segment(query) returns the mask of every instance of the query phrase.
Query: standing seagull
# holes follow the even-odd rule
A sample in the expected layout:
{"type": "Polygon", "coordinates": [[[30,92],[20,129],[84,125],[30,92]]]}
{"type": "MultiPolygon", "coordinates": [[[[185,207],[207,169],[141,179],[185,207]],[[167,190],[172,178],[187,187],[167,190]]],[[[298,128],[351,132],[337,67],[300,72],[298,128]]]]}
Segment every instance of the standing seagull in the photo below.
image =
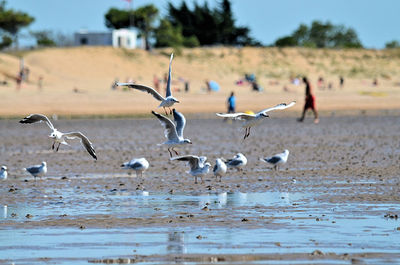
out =
{"type": "Polygon", "coordinates": [[[144,158],[135,158],[128,162],[123,163],[121,166],[122,167],[125,169],[134,170],[136,173],[137,178],[140,172],[140,177],[143,177],[143,172],[148,169],[149,165],[148,161],[144,158]]]}
{"type": "Polygon", "coordinates": [[[274,165],[274,169],[277,170],[279,166],[279,165],[284,164],[286,163],[288,158],[289,152],[286,148],[283,153],[277,154],[271,157],[264,158],[260,158],[261,161],[269,163],[273,165],[274,165]]]}
{"type": "Polygon", "coordinates": [[[222,159],[218,158],[216,159],[216,163],[213,169],[213,172],[218,182],[218,176],[219,178],[219,182],[221,182],[222,175],[224,175],[225,174],[227,170],[227,166],[226,165],[222,159]]]}
{"type": "Polygon", "coordinates": [[[44,176],[47,172],[47,164],[46,162],[42,162],[41,165],[37,165],[26,168],[24,169],[28,172],[33,176],[36,181],[36,177],[40,177],[44,176]]]}
{"type": "Polygon", "coordinates": [[[70,139],[79,138],[82,144],[93,158],[97,160],[97,155],[96,157],[95,151],[91,143],[87,137],[80,132],[75,132],[63,133],[57,130],[46,116],[41,114],[32,114],[20,120],[20,123],[29,124],[39,122],[45,122],[53,132],[48,136],[53,139],[54,139],[52,147],[52,150],[58,151],[61,144],[70,145],[66,141],[66,139],[70,139]],[[57,149],[54,145],[58,144],[57,149]]]}
{"type": "Polygon", "coordinates": [[[188,139],[183,139],[183,132],[186,122],[185,117],[179,112],[173,109],[173,114],[176,125],[168,118],[162,115],[152,111],[152,114],[156,116],[164,127],[165,128],[164,133],[167,141],[161,144],[169,145],[168,150],[171,158],[172,156],[171,149],[177,155],[179,155],[177,151],[173,148],[179,145],[192,144],[192,142],[188,139]]]}
{"type": "Polygon", "coordinates": [[[235,157],[226,161],[226,166],[227,164],[228,168],[236,168],[240,171],[242,171],[242,169],[247,163],[247,159],[242,153],[238,153],[235,157]]]}
{"type": "Polygon", "coordinates": [[[0,180],[6,180],[8,175],[7,171],[7,167],[5,166],[1,166],[0,173],[0,180]]]}
{"type": "Polygon", "coordinates": [[[171,54],[169,66],[168,80],[167,83],[166,92],[166,96],[165,98],[158,93],[154,88],[143,85],[136,84],[132,83],[117,83],[117,86],[127,86],[131,88],[146,92],[150,94],[156,99],[162,103],[157,107],[163,107],[166,115],[167,115],[166,108],[169,108],[170,114],[172,114],[170,107],[171,107],[176,103],[180,103],[177,99],[172,96],[171,89],[171,67],[173,58],[173,54],[171,54]]]}
{"type": "Polygon", "coordinates": [[[171,158],[171,160],[188,161],[190,166],[190,171],[188,171],[188,173],[195,177],[195,184],[197,184],[197,178],[200,177],[202,181],[202,183],[204,182],[202,177],[208,173],[211,166],[211,164],[210,163],[206,163],[207,158],[203,156],[200,157],[191,155],[185,155],[187,156],[183,156],[171,158]]]}
{"type": "Polygon", "coordinates": [[[244,120],[244,122],[242,126],[245,128],[245,134],[244,139],[246,139],[250,134],[250,128],[259,124],[263,118],[270,117],[266,113],[276,110],[282,110],[291,107],[295,105],[296,101],[293,101],[288,104],[284,103],[279,104],[273,107],[265,109],[255,114],[237,113],[217,113],[216,115],[221,117],[228,118],[243,120],[244,120]]]}

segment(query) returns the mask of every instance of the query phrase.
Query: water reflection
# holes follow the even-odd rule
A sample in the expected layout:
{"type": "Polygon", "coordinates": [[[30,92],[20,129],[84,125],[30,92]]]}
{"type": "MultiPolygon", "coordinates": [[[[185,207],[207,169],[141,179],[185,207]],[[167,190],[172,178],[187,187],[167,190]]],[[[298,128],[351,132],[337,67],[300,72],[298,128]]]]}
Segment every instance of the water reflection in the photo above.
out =
{"type": "Polygon", "coordinates": [[[168,232],[167,247],[167,253],[170,254],[184,254],[188,251],[187,250],[185,246],[185,234],[184,232],[180,232],[175,231],[171,232],[168,232]]]}

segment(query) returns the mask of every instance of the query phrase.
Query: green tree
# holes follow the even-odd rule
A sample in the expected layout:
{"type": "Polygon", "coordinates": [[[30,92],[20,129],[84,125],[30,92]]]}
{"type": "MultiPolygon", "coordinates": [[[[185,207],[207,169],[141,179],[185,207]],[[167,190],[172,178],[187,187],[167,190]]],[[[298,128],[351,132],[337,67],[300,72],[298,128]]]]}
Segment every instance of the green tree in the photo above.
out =
{"type": "Polygon", "coordinates": [[[154,5],[150,4],[151,5],[142,6],[135,10],[121,10],[114,8],[109,9],[105,16],[105,23],[108,28],[116,29],[123,28],[127,28],[131,26],[137,27],[145,38],[146,48],[148,51],[150,48],[150,44],[149,40],[155,29],[154,25],[158,16],[159,11],[154,5]]]}
{"type": "Polygon", "coordinates": [[[391,41],[386,43],[385,46],[387,49],[400,48],[400,44],[399,41],[395,40],[393,40],[391,41]]]}
{"type": "Polygon", "coordinates": [[[158,47],[178,47],[182,46],[189,47],[194,47],[199,46],[199,42],[195,36],[192,36],[188,38],[183,37],[181,27],[176,27],[172,26],[171,22],[165,19],[161,19],[159,27],[155,31],[155,37],[156,41],[155,46],[158,47]]]}
{"type": "Polygon", "coordinates": [[[51,32],[49,31],[36,31],[34,32],[30,32],[30,36],[31,35],[36,39],[37,45],[38,46],[47,47],[56,46],[56,42],[55,42],[51,32]]]}
{"type": "MultiPolygon", "coordinates": [[[[34,20],[35,19],[26,13],[18,11],[16,11],[12,9],[6,9],[6,1],[2,1],[0,4],[0,28],[3,33],[9,34],[13,37],[16,44],[18,47],[18,33],[21,29],[30,25],[34,20]]],[[[4,37],[3,40],[4,42],[4,37]]]]}
{"type": "Polygon", "coordinates": [[[329,48],[361,48],[362,45],[354,29],[346,27],[342,25],[334,25],[329,22],[324,23],[319,21],[313,21],[310,28],[304,24],[300,24],[300,26],[290,35],[280,38],[275,41],[275,46],[283,47],[284,46],[301,46],[306,47],[329,48]]]}

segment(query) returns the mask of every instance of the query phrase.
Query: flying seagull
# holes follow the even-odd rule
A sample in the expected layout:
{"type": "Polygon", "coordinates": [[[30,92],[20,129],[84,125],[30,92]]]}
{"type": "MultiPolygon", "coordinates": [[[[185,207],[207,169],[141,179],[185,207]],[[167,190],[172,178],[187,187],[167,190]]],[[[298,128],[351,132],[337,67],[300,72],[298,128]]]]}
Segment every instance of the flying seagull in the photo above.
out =
{"type": "Polygon", "coordinates": [[[219,178],[219,182],[221,182],[222,175],[224,175],[226,173],[227,169],[227,167],[223,160],[219,158],[217,158],[216,161],[216,163],[213,169],[213,172],[218,182],[218,176],[219,178]]]}
{"type": "Polygon", "coordinates": [[[156,112],[152,111],[152,114],[156,116],[164,127],[164,134],[167,139],[167,141],[161,144],[169,145],[168,150],[171,158],[172,156],[171,149],[177,155],[179,155],[177,151],[174,148],[179,145],[192,144],[192,142],[188,139],[183,139],[183,132],[186,122],[185,117],[179,112],[173,109],[173,114],[176,125],[168,118],[156,112]]]}
{"type": "Polygon", "coordinates": [[[63,133],[57,130],[46,116],[41,114],[32,114],[20,120],[20,123],[29,124],[39,122],[45,122],[53,132],[48,136],[53,139],[52,150],[58,151],[61,144],[70,145],[65,141],[68,139],[72,139],[79,138],[82,144],[93,158],[97,160],[97,155],[96,157],[95,151],[91,143],[87,137],[80,132],[75,132],[63,133]],[[58,146],[56,147],[56,143],[58,146]]]}
{"type": "Polygon", "coordinates": [[[189,155],[185,155],[187,156],[182,156],[171,158],[171,160],[185,161],[189,162],[190,170],[188,173],[195,177],[195,184],[197,184],[197,178],[200,177],[202,181],[203,182],[204,182],[202,177],[208,173],[211,166],[211,164],[210,163],[206,163],[207,158],[205,156],[197,157],[199,156],[189,155]]]}
{"type": "Polygon", "coordinates": [[[47,163],[45,162],[43,162],[39,165],[32,166],[24,169],[31,174],[34,178],[36,181],[36,177],[40,177],[44,176],[47,172],[47,163]]]}
{"type": "Polygon", "coordinates": [[[0,173],[0,180],[6,180],[7,178],[8,173],[7,172],[7,167],[5,166],[1,166],[0,173]]]}
{"type": "Polygon", "coordinates": [[[158,93],[154,88],[147,86],[138,84],[130,83],[117,83],[117,86],[127,86],[131,88],[146,92],[150,94],[156,99],[162,103],[157,107],[163,107],[166,115],[167,115],[166,108],[168,108],[170,112],[170,114],[172,114],[171,107],[176,103],[180,103],[177,99],[172,96],[171,89],[171,67],[173,58],[173,54],[171,54],[169,66],[168,80],[167,83],[166,92],[166,96],[165,98],[158,93]]]}
{"type": "Polygon", "coordinates": [[[273,107],[265,109],[255,114],[237,113],[217,113],[216,115],[220,117],[236,119],[240,120],[244,120],[244,122],[242,126],[245,128],[245,134],[244,139],[246,139],[250,134],[250,128],[259,124],[263,118],[269,117],[270,116],[266,113],[276,110],[282,110],[291,107],[295,105],[296,101],[293,101],[288,104],[284,103],[279,104],[273,107]]]}
{"type": "Polygon", "coordinates": [[[279,165],[284,164],[286,163],[288,158],[289,152],[286,148],[283,153],[277,154],[271,157],[264,158],[260,158],[261,161],[272,164],[273,165],[275,170],[277,170],[279,166],[279,165]]]}
{"type": "Polygon", "coordinates": [[[143,172],[148,169],[149,165],[148,161],[144,158],[135,158],[131,160],[131,161],[123,163],[121,166],[122,167],[125,169],[134,170],[136,173],[137,178],[140,172],[140,177],[143,177],[143,172]]]}
{"type": "Polygon", "coordinates": [[[236,168],[241,171],[243,167],[247,164],[247,159],[242,153],[238,153],[234,158],[230,159],[225,162],[228,168],[236,168]]]}

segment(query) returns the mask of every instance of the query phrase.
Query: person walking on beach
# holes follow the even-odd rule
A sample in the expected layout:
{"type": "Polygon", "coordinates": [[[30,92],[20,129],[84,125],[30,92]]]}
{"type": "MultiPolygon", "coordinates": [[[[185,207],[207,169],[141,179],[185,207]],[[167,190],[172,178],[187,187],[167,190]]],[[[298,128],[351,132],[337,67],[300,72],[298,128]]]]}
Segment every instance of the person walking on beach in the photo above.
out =
{"type": "Polygon", "coordinates": [[[230,96],[227,101],[228,113],[235,113],[236,103],[236,99],[234,95],[234,92],[232,91],[230,96]]]}
{"type": "Polygon", "coordinates": [[[307,77],[303,77],[303,82],[304,82],[306,86],[305,93],[305,103],[301,118],[298,119],[299,122],[303,122],[304,118],[305,118],[305,114],[308,109],[311,109],[314,113],[314,122],[315,124],[319,123],[318,113],[316,109],[315,102],[315,97],[312,93],[312,88],[310,83],[307,77]]]}

